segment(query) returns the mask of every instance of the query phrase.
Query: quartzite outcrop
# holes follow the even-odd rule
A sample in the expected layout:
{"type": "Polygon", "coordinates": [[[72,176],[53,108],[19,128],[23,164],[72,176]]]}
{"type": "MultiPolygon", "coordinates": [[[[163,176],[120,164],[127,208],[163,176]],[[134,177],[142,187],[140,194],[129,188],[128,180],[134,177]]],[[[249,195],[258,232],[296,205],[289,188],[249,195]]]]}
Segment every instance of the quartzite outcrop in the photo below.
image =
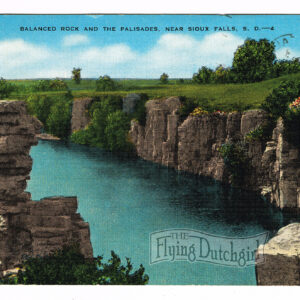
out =
{"type": "MultiPolygon", "coordinates": [[[[137,121],[132,121],[130,133],[130,137],[136,148],[136,152],[141,158],[181,170],[204,176],[210,177],[220,181],[229,183],[229,176],[222,158],[218,150],[223,143],[240,141],[252,130],[257,128],[267,122],[267,114],[261,110],[250,110],[242,113],[234,112],[226,114],[220,113],[203,114],[198,116],[189,116],[181,123],[179,119],[178,110],[181,104],[179,98],[172,97],[164,100],[151,100],[146,103],[147,117],[145,126],[140,125],[137,121]]],[[[266,144],[259,140],[253,140],[247,144],[247,155],[249,159],[249,167],[242,186],[246,189],[260,192],[273,203],[280,208],[290,208],[294,209],[300,207],[300,155],[299,150],[291,145],[284,139],[282,122],[280,119],[273,133],[272,140],[266,144]]]]}
{"type": "Polygon", "coordinates": [[[30,147],[37,144],[36,134],[41,128],[40,122],[27,114],[25,103],[21,101],[0,101],[0,272],[13,268],[22,262],[23,256],[30,256],[43,255],[66,244],[73,243],[78,243],[81,251],[86,257],[92,257],[93,253],[90,238],[90,232],[88,223],[84,222],[77,212],[77,197],[52,197],[43,199],[39,201],[32,201],[30,193],[25,192],[26,185],[32,166],[32,160],[29,154],[30,147]]]}
{"type": "Polygon", "coordinates": [[[256,254],[256,258],[260,257],[264,259],[261,263],[256,265],[256,273],[258,285],[300,285],[300,223],[294,223],[280,229],[276,235],[266,245],[260,245],[256,254]]]}

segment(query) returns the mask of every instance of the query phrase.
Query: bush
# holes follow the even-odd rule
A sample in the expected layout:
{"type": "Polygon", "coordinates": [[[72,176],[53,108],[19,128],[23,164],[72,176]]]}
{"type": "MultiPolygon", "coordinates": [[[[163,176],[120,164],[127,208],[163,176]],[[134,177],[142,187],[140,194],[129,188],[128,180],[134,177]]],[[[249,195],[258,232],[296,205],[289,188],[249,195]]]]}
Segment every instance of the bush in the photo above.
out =
{"type": "Polygon", "coordinates": [[[264,138],[264,130],[263,126],[258,126],[258,127],[252,130],[245,135],[245,141],[248,142],[256,141],[261,140],[264,138]]]}
{"type": "Polygon", "coordinates": [[[266,39],[261,39],[257,41],[253,39],[247,39],[242,46],[239,46],[234,54],[232,69],[236,76],[238,82],[245,83],[255,82],[263,80],[271,77],[273,63],[276,57],[275,54],[275,46],[274,42],[270,42],[266,39]]]}
{"type": "Polygon", "coordinates": [[[6,80],[2,78],[0,78],[0,99],[4,99],[8,97],[15,88],[15,86],[6,80]]]}
{"type": "Polygon", "coordinates": [[[248,168],[248,164],[249,160],[246,153],[246,145],[242,142],[237,142],[235,143],[226,143],[222,145],[219,149],[220,154],[224,160],[225,165],[230,174],[230,180],[232,185],[238,187],[242,185],[244,179],[244,175],[246,174],[248,168]]]}
{"type": "Polygon", "coordinates": [[[96,90],[99,91],[113,91],[117,89],[117,85],[116,82],[107,75],[103,75],[105,76],[100,76],[98,80],[96,82],[96,90]]]}
{"type": "Polygon", "coordinates": [[[262,105],[262,108],[269,113],[272,118],[276,120],[277,118],[281,116],[283,117],[288,108],[288,104],[300,95],[300,82],[296,81],[283,81],[278,87],[274,89],[271,93],[265,100],[262,105]]]}
{"type": "Polygon", "coordinates": [[[31,86],[30,90],[34,92],[49,91],[59,91],[68,90],[68,86],[67,85],[63,80],[59,79],[56,79],[52,80],[39,80],[31,86]]]}
{"type": "Polygon", "coordinates": [[[272,69],[272,73],[273,77],[278,77],[284,75],[300,72],[300,63],[299,58],[294,58],[291,60],[279,60],[275,61],[275,62],[272,69]]]}
{"type": "Polygon", "coordinates": [[[28,258],[23,264],[22,269],[18,272],[17,276],[9,276],[1,280],[1,284],[28,284],[51,285],[57,284],[61,285],[65,284],[80,285],[86,284],[95,285],[143,285],[148,283],[149,279],[148,275],[144,274],[145,269],[142,265],[135,271],[133,271],[133,266],[127,257],[125,266],[122,265],[119,256],[112,251],[110,260],[106,263],[103,262],[103,257],[101,256],[91,260],[85,259],[79,250],[78,246],[65,247],[61,250],[57,250],[46,256],[42,257],[28,258]]]}

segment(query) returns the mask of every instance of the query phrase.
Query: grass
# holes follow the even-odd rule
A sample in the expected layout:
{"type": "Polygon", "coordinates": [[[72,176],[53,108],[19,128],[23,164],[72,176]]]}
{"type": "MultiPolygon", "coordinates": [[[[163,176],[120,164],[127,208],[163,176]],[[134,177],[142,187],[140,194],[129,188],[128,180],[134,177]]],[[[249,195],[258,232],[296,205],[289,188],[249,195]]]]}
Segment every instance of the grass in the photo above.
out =
{"type": "MultiPolygon", "coordinates": [[[[200,85],[191,83],[191,80],[187,80],[182,84],[178,84],[176,80],[170,80],[168,84],[162,84],[157,80],[152,79],[148,80],[142,79],[124,79],[117,80],[120,87],[119,90],[110,92],[95,92],[96,85],[94,79],[83,79],[79,85],[76,84],[71,80],[66,79],[65,81],[75,98],[100,96],[105,94],[126,96],[129,93],[147,93],[150,99],[157,98],[161,98],[173,96],[183,96],[194,99],[201,100],[208,102],[215,107],[219,107],[224,110],[236,107],[251,108],[258,108],[268,94],[284,80],[300,80],[300,73],[296,73],[256,83],[246,84],[210,84],[200,85]]],[[[26,86],[34,84],[34,80],[13,80],[10,82],[20,85],[26,86]]],[[[27,97],[29,93],[23,92],[13,93],[10,98],[23,99],[27,97]]],[[[64,93],[62,92],[40,92],[37,94],[50,94],[52,95],[64,93]]]]}

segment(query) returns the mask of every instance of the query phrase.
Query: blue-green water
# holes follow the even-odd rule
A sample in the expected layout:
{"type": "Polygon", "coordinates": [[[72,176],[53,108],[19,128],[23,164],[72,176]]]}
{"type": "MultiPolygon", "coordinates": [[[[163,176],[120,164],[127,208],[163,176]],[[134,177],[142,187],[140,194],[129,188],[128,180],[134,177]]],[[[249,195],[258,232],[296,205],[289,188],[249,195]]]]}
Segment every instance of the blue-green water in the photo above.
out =
{"type": "Polygon", "coordinates": [[[60,142],[40,141],[38,145],[32,148],[30,153],[34,161],[30,179],[27,189],[32,195],[32,199],[37,200],[47,196],[62,195],[66,196],[77,195],[79,203],[79,211],[85,221],[89,222],[91,231],[91,239],[94,251],[94,256],[103,254],[107,260],[110,256],[110,251],[114,250],[121,258],[130,257],[135,267],[142,263],[150,277],[150,284],[215,284],[250,285],[256,284],[254,267],[240,268],[215,265],[202,262],[192,263],[184,261],[166,262],[149,265],[149,233],[156,231],[172,228],[187,228],[224,236],[245,237],[266,231],[259,223],[250,220],[246,222],[234,222],[231,217],[232,211],[223,202],[220,197],[224,192],[222,187],[217,183],[213,181],[179,173],[161,166],[137,159],[121,157],[101,150],[73,144],[67,145],[60,142]]]}

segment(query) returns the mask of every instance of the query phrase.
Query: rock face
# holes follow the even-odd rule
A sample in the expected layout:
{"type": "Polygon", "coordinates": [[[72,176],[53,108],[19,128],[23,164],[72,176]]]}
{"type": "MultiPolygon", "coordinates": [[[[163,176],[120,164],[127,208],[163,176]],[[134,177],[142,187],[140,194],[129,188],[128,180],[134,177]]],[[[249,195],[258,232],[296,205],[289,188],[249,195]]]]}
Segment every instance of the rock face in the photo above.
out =
{"type": "MultiPolygon", "coordinates": [[[[180,106],[180,100],[176,96],[165,100],[151,100],[146,103],[147,117],[145,128],[133,120],[130,132],[131,138],[136,147],[137,154],[144,159],[148,160],[181,170],[193,173],[199,175],[211,177],[224,182],[228,182],[229,178],[223,160],[218,150],[220,146],[226,142],[238,140],[250,131],[263,124],[266,120],[266,114],[261,110],[249,111],[243,113],[235,112],[227,114],[207,114],[199,116],[189,116],[181,125],[177,111],[180,106]]],[[[247,186],[257,190],[260,185],[261,159],[263,152],[262,143],[258,142],[253,142],[249,147],[249,155],[251,158],[251,174],[246,178],[247,182],[247,186]]]]}
{"type": "Polygon", "coordinates": [[[300,223],[294,223],[280,229],[275,237],[272,238],[267,244],[259,246],[256,257],[263,256],[264,262],[256,265],[257,285],[300,285],[300,223]]]}
{"type": "Polygon", "coordinates": [[[77,98],[79,99],[74,99],[73,104],[72,112],[71,125],[71,132],[77,131],[83,129],[89,124],[90,120],[90,118],[88,112],[89,107],[93,101],[93,99],[91,98],[77,98]]]}
{"type": "Polygon", "coordinates": [[[0,263],[0,272],[13,268],[21,263],[24,255],[34,256],[47,254],[52,250],[62,247],[65,244],[74,243],[79,243],[81,251],[86,257],[92,257],[93,253],[90,241],[90,236],[89,225],[76,213],[77,207],[77,201],[76,197],[55,197],[42,199],[41,201],[32,201],[29,193],[25,192],[26,186],[26,181],[30,178],[29,174],[32,167],[32,160],[29,154],[31,146],[37,144],[36,134],[41,128],[40,122],[27,114],[25,103],[21,101],[0,101],[0,263]]]}
{"type": "Polygon", "coordinates": [[[123,109],[122,107],[123,112],[128,113],[132,113],[136,110],[135,109],[137,102],[141,100],[141,96],[140,95],[135,93],[130,93],[132,94],[129,94],[125,97],[123,99],[123,109]]]}
{"type": "Polygon", "coordinates": [[[267,172],[267,176],[265,176],[265,185],[263,188],[263,192],[268,199],[277,206],[281,208],[290,208],[294,209],[300,207],[300,150],[286,141],[283,134],[284,128],[282,119],[277,121],[277,125],[273,132],[272,140],[268,142],[262,158],[263,167],[267,172]]]}
{"type": "MultiPolygon", "coordinates": [[[[180,100],[176,96],[165,100],[151,100],[146,103],[147,118],[145,127],[132,120],[130,133],[131,139],[136,147],[137,154],[144,159],[165,165],[176,169],[193,173],[198,175],[207,176],[223,182],[229,183],[229,175],[218,150],[221,145],[228,142],[234,142],[242,139],[252,130],[263,124],[267,121],[266,113],[261,110],[250,110],[243,113],[235,112],[227,114],[205,114],[198,116],[190,116],[180,124],[177,112],[180,106],[180,100]]],[[[283,133],[283,122],[279,120],[277,126],[274,130],[272,140],[268,142],[266,147],[264,142],[252,140],[247,146],[247,155],[249,159],[249,169],[245,177],[242,186],[246,189],[260,192],[279,208],[300,208],[300,150],[294,147],[284,140],[283,133]]]]}

